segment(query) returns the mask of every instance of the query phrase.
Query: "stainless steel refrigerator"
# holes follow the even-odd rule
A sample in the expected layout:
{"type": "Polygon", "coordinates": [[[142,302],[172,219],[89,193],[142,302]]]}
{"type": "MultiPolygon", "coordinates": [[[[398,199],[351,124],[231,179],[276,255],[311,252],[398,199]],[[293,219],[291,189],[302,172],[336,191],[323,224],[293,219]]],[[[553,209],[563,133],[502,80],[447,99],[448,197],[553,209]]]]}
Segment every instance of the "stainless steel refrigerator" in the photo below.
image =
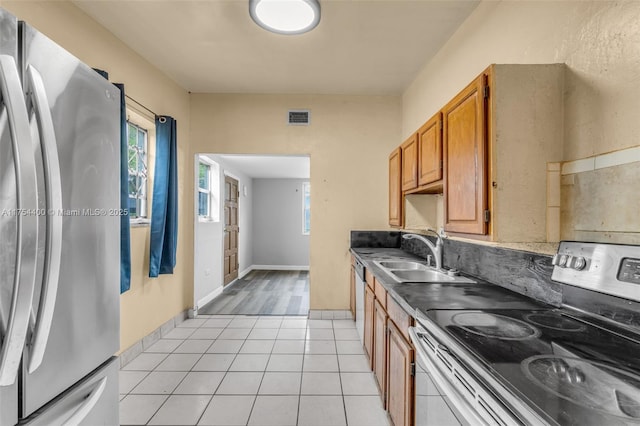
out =
{"type": "Polygon", "coordinates": [[[0,425],[118,425],[118,367],[114,353],[119,349],[119,273],[120,239],[119,235],[120,153],[120,91],[92,69],[33,28],[0,8],[0,408],[0,425]]]}

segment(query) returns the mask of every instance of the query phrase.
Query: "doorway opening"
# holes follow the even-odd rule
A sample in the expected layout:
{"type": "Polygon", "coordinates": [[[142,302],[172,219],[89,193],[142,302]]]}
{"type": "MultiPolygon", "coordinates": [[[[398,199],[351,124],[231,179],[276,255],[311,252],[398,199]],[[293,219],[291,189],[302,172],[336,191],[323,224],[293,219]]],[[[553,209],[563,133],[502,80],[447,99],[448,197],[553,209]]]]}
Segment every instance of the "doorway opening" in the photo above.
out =
{"type": "Polygon", "coordinates": [[[218,166],[220,190],[218,206],[212,205],[212,209],[220,208],[220,222],[196,221],[194,255],[194,311],[199,314],[270,315],[307,315],[309,308],[309,242],[311,234],[311,209],[310,156],[199,154],[218,166]]]}

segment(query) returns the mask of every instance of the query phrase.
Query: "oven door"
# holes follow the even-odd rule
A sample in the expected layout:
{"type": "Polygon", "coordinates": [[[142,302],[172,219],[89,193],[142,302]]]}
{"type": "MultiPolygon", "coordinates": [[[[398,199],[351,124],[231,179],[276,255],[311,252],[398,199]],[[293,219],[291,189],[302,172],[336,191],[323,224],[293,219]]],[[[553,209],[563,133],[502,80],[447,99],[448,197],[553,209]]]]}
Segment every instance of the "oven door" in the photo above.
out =
{"type": "Polygon", "coordinates": [[[452,401],[438,389],[432,378],[428,368],[429,362],[427,354],[427,342],[421,338],[422,333],[416,330],[416,328],[410,328],[410,336],[416,351],[415,368],[415,426],[429,426],[438,425],[447,426],[452,425],[469,424],[459,412],[452,407],[452,401]]]}
{"type": "Polygon", "coordinates": [[[451,402],[447,397],[442,394],[434,383],[427,369],[427,363],[424,358],[424,354],[420,355],[420,350],[416,348],[418,355],[416,358],[415,383],[415,426],[452,425],[468,424],[460,415],[456,416],[454,409],[450,406],[451,402]]]}
{"type": "Polygon", "coordinates": [[[417,356],[416,376],[415,425],[420,426],[447,425],[451,424],[512,426],[522,424],[514,418],[490,392],[486,391],[458,360],[445,345],[436,340],[434,336],[421,326],[418,325],[409,329],[410,336],[416,350],[417,356]]]}

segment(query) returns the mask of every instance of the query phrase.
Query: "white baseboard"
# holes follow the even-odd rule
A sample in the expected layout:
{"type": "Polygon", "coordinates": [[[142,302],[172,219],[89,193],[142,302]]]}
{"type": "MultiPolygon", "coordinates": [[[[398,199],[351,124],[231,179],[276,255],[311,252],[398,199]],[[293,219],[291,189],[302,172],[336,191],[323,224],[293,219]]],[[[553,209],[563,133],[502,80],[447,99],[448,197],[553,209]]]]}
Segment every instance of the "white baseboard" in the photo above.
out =
{"type": "Polygon", "coordinates": [[[221,294],[223,290],[223,286],[221,286],[216,289],[204,297],[199,300],[198,301],[196,306],[195,309],[196,313],[199,308],[204,306],[211,301],[220,294],[221,294]]]}
{"type": "Polygon", "coordinates": [[[240,279],[247,275],[249,273],[253,270],[253,266],[249,266],[249,267],[242,271],[238,274],[238,279],[240,279]]]}
{"type": "Polygon", "coordinates": [[[296,265],[252,265],[250,270],[273,270],[296,271],[309,271],[309,265],[304,266],[296,265]]]}

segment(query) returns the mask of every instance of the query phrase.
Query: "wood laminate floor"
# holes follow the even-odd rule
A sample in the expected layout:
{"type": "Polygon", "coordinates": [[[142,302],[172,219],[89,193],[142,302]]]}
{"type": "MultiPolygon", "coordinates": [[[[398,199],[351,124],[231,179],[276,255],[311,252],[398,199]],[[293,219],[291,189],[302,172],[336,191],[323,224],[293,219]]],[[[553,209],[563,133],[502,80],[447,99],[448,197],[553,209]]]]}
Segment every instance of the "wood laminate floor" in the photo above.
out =
{"type": "Polygon", "coordinates": [[[242,278],[224,288],[223,292],[211,302],[199,310],[199,314],[217,315],[221,314],[244,315],[307,315],[309,310],[309,271],[273,271],[257,270],[251,272],[242,278]]]}

